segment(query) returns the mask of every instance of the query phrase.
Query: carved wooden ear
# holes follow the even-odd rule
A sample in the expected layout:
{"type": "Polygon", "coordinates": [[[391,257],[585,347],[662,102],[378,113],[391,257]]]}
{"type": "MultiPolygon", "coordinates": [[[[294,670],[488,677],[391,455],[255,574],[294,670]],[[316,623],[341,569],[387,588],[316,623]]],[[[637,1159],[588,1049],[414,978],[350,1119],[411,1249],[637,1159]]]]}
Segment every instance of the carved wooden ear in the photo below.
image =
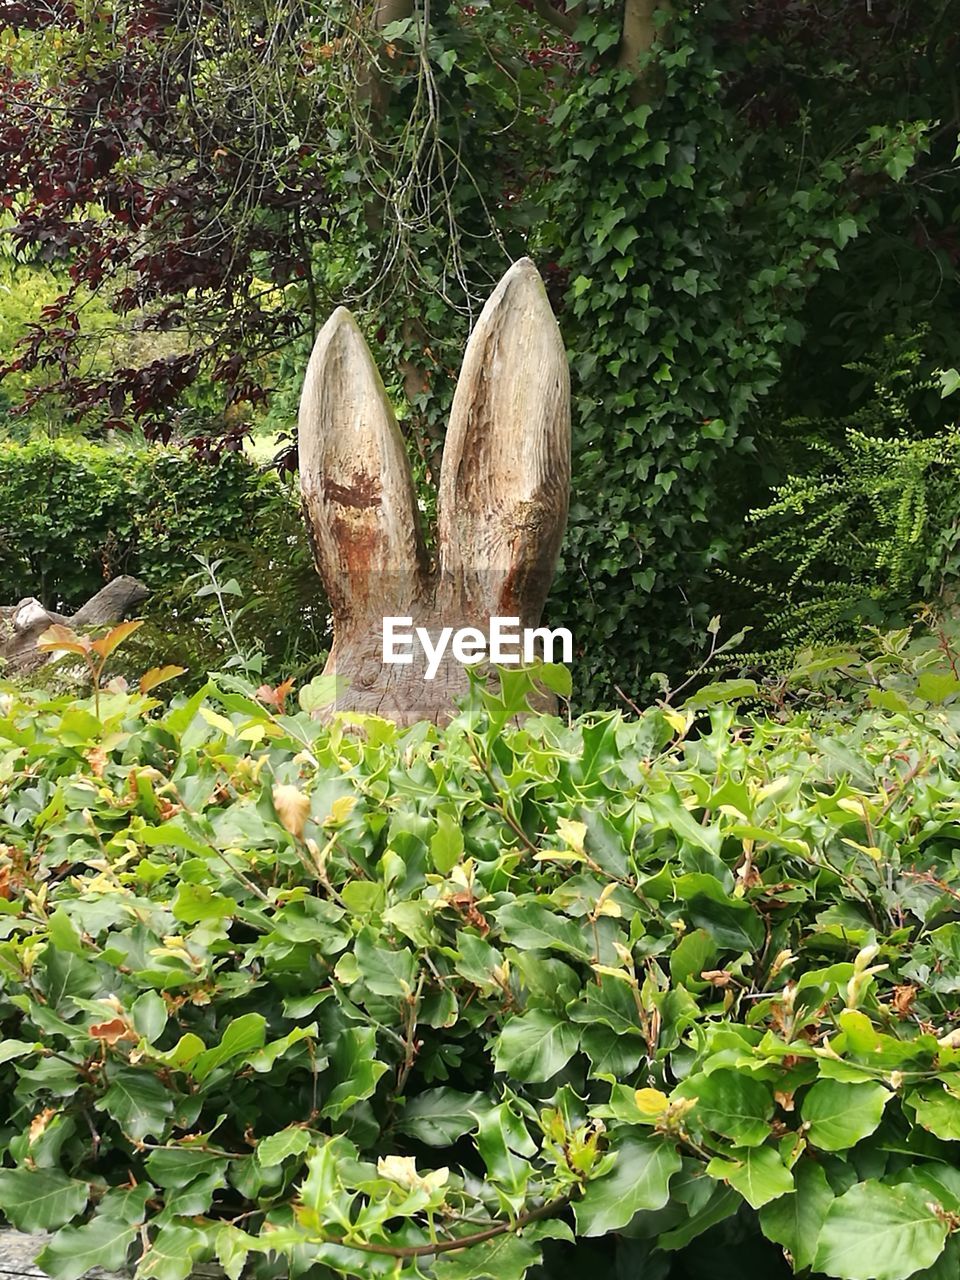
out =
{"type": "Polygon", "coordinates": [[[438,529],[443,591],[466,597],[465,603],[490,616],[518,616],[526,626],[538,622],[551,582],[567,518],[571,445],[569,373],[563,342],[541,278],[531,260],[524,257],[509,269],[488,301],[468,343],[454,399],[441,468],[438,529]]]}
{"type": "Polygon", "coordinates": [[[299,457],[301,494],[316,563],[336,618],[358,619],[374,614],[404,612],[396,606],[408,601],[420,586],[426,558],[420,532],[412,477],[397,422],[369,349],[350,311],[340,306],[318,334],[305,377],[299,412],[299,457]]]}

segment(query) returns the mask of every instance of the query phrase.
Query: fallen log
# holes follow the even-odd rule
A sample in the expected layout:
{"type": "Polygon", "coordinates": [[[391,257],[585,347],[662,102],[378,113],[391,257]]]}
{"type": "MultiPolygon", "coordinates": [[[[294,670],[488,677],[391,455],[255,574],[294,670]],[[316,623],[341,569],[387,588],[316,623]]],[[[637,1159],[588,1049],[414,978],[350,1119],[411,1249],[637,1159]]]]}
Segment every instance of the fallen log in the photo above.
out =
{"type": "Polygon", "coordinates": [[[49,660],[51,655],[37,649],[37,641],[46,629],[55,624],[65,625],[74,629],[101,626],[120,622],[138,604],[149,596],[149,590],[138,580],[130,576],[122,576],[114,579],[83,605],[75,614],[68,616],[47,609],[34,597],[26,597],[13,606],[0,607],[0,675],[8,677],[29,674],[49,660]]]}

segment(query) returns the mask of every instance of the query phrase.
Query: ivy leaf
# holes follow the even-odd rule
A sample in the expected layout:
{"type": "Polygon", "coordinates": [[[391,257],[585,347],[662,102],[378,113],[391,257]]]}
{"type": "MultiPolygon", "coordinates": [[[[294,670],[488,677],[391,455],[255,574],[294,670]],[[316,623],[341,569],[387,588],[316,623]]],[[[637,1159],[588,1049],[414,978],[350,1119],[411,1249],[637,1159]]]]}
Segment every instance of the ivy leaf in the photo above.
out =
{"type": "Polygon", "coordinates": [[[566,1018],[541,1010],[534,1010],[506,1023],[496,1043],[494,1062],[496,1071],[508,1073],[516,1079],[527,1082],[541,1082],[549,1079],[565,1066],[576,1051],[579,1043],[579,1032],[566,1018]]]}
{"type": "Polygon", "coordinates": [[[662,1209],[668,1200],[670,1179],[681,1167],[681,1158],[675,1147],[661,1140],[630,1137],[624,1138],[616,1147],[616,1161],[612,1171],[588,1183],[582,1198],[574,1209],[578,1234],[586,1236],[601,1236],[625,1227],[639,1211],[662,1209]]]}
{"type": "Polygon", "coordinates": [[[725,1181],[742,1195],[752,1208],[756,1209],[794,1190],[793,1178],[782,1162],[777,1152],[769,1145],[732,1152],[729,1159],[717,1157],[710,1161],[706,1169],[707,1175],[725,1181]]]}
{"type": "Polygon", "coordinates": [[[802,1114],[809,1142],[823,1150],[836,1151],[849,1148],[873,1132],[879,1125],[886,1105],[892,1095],[883,1085],[866,1083],[850,1084],[828,1079],[815,1083],[803,1099],[802,1114]]]}
{"type": "Polygon", "coordinates": [[[814,1269],[839,1280],[904,1280],[923,1268],[931,1266],[943,1251],[948,1233],[947,1223],[939,1216],[927,1190],[904,1184],[892,1187],[876,1182],[863,1182],[854,1186],[829,1207],[820,1236],[814,1263],[814,1269]]]}
{"type": "Polygon", "coordinates": [[[89,1189],[87,1183],[69,1178],[59,1170],[30,1170],[22,1169],[0,1170],[0,1209],[13,1226],[22,1232],[49,1231],[61,1226],[79,1215],[87,1204],[89,1189]]]}

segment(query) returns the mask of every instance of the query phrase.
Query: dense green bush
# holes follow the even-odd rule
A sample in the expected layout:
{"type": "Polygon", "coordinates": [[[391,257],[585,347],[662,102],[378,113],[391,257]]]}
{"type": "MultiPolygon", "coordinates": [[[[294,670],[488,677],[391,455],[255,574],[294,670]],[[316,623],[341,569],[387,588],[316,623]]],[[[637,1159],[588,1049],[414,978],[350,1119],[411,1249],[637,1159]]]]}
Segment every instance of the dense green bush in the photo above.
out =
{"type": "Polygon", "coordinates": [[[858,708],[737,717],[724,685],[626,721],[614,713],[512,724],[527,678],[511,674],[500,699],[486,693],[445,732],[350,716],[327,729],[274,693],[269,708],[226,676],[169,707],[108,685],[98,703],[0,693],[0,1062],[0,1207],[14,1226],[55,1232],[39,1262],[61,1280],[138,1255],[140,1277],[183,1280],[198,1261],[218,1257],[230,1275],[558,1279],[591,1266],[598,1277],[790,1275],[789,1268],[852,1280],[955,1276],[960,1218],[960,687],[954,650],[943,636],[913,654],[905,635],[860,663],[858,708]]]}
{"type": "Polygon", "coordinates": [[[156,447],[118,447],[44,438],[26,444],[0,443],[0,604],[34,594],[47,606],[72,612],[114,575],[125,573],[140,577],[153,593],[144,607],[148,622],[134,649],[144,664],[169,660],[200,674],[234,656],[235,642],[247,652],[257,651],[263,673],[277,678],[316,663],[326,644],[327,610],[313,565],[293,487],[274,473],[262,473],[243,456],[227,453],[216,463],[204,462],[193,450],[156,447]],[[233,636],[228,635],[218,600],[198,596],[198,555],[222,556],[221,574],[232,613],[233,636]]]}
{"type": "Polygon", "coordinates": [[[216,543],[246,540],[271,505],[276,509],[276,476],[263,476],[240,455],[228,454],[215,464],[201,462],[192,450],[154,447],[113,447],[81,441],[39,439],[26,444],[0,443],[0,599],[11,600],[34,594],[47,606],[74,609],[103,585],[104,580],[123,572],[142,577],[152,590],[167,586],[196,570],[192,553],[216,543]]]}

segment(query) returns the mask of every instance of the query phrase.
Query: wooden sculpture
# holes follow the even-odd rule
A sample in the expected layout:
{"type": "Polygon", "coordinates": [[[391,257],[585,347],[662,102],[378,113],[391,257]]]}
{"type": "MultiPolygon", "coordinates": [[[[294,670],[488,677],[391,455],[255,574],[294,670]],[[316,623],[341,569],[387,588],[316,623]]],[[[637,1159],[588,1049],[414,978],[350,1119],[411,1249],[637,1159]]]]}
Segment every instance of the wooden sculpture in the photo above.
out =
{"type": "Polygon", "coordinates": [[[349,310],[339,307],[319,333],[306,373],[299,413],[300,491],[316,564],[333,611],[334,641],[325,673],[337,676],[338,696],[330,709],[375,713],[406,725],[425,718],[443,724],[453,715],[455,699],[468,688],[467,670],[449,651],[432,680],[415,652],[407,665],[384,663],[383,618],[404,617],[433,634],[445,627],[475,627],[486,633],[490,618],[518,617],[522,629],[538,625],[554,572],[567,517],[570,476],[569,373],[562,339],[538,272],[529,258],[512,265],[489,299],[468,342],[454,398],[441,465],[436,555],[431,563],[422,536],[411,471],[397,422],[367,344],[349,310]]]}

